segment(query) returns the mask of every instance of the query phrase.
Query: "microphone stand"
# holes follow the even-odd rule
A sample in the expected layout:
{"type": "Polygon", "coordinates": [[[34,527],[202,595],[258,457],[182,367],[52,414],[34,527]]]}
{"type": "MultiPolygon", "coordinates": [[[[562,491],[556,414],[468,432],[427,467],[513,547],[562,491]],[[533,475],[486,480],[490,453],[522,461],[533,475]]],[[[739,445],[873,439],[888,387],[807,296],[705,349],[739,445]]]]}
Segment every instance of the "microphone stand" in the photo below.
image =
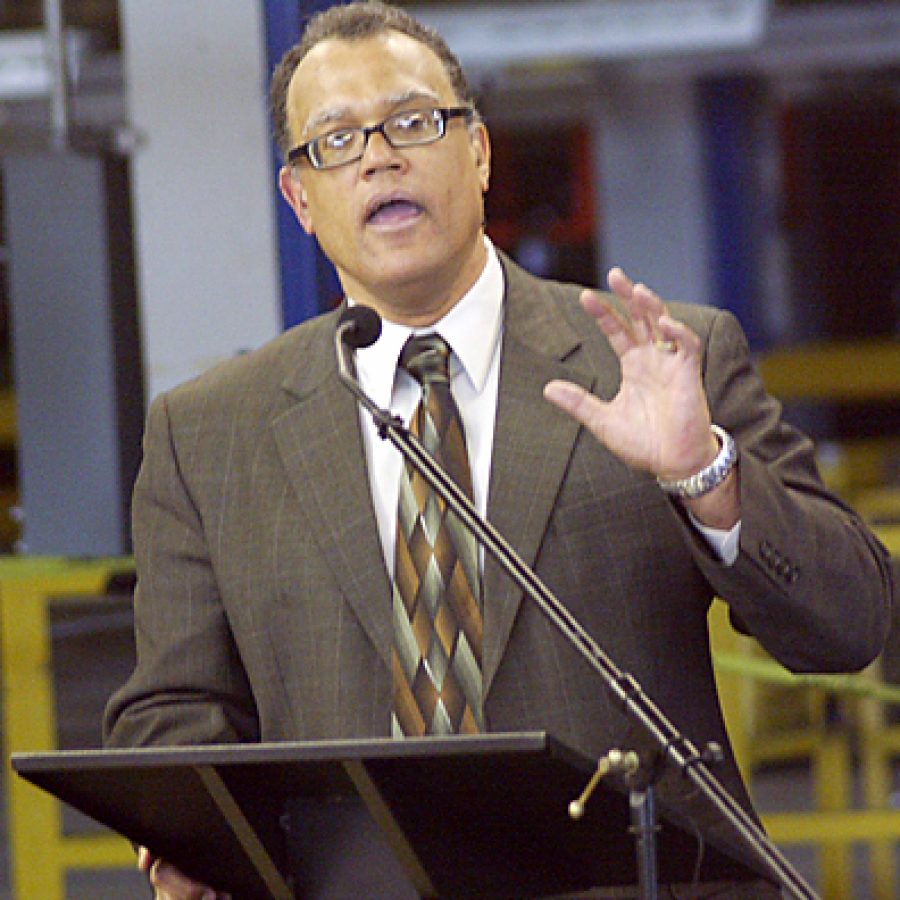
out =
{"type": "Polygon", "coordinates": [[[346,338],[358,327],[352,320],[345,320],[336,329],[335,345],[340,381],[371,416],[380,437],[390,441],[445,502],[520,589],[532,600],[601,678],[610,695],[650,741],[657,759],[649,761],[650,771],[632,791],[630,801],[632,822],[637,841],[638,871],[642,900],[656,900],[655,807],[652,784],[662,769],[660,761],[669,763],[701,793],[730,825],[749,850],[776,877],[789,895],[800,900],[820,900],[816,893],[769,838],[751,815],[734,799],[712,773],[707,763],[711,751],[699,751],[665,716],[632,675],[618,668],[609,656],[496,529],[480,515],[468,497],[396,416],[376,405],[361,388],[354,375],[346,338]]]}

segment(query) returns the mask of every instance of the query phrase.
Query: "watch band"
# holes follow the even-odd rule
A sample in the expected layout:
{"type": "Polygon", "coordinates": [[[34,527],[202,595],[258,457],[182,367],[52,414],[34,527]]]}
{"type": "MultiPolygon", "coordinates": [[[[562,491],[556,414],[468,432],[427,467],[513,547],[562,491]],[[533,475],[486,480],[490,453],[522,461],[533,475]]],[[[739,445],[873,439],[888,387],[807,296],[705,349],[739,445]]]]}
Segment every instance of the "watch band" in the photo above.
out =
{"type": "Polygon", "coordinates": [[[726,479],[738,460],[738,452],[736,443],[730,434],[719,426],[712,424],[710,428],[720,443],[720,451],[712,463],[692,476],[682,479],[665,480],[657,478],[657,482],[663,491],[671,495],[689,499],[695,499],[703,496],[711,491],[726,479]]]}

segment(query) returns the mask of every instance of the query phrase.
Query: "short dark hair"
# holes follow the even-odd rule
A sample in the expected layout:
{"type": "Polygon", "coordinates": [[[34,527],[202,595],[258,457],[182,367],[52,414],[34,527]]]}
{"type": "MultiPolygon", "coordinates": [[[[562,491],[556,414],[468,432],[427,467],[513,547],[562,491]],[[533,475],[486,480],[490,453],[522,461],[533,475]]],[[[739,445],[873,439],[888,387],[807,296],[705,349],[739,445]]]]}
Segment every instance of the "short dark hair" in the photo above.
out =
{"type": "Polygon", "coordinates": [[[459,102],[475,108],[474,97],[458,59],[438,32],[424,25],[404,10],[377,0],[357,0],[349,3],[332,7],[310,17],[299,42],[285,53],[273,73],[270,89],[270,103],[275,140],[284,159],[293,145],[289,131],[287,111],[287,93],[290,82],[296,68],[315,45],[328,39],[349,40],[360,40],[392,31],[407,35],[428,47],[435,53],[442,63],[459,102]]]}

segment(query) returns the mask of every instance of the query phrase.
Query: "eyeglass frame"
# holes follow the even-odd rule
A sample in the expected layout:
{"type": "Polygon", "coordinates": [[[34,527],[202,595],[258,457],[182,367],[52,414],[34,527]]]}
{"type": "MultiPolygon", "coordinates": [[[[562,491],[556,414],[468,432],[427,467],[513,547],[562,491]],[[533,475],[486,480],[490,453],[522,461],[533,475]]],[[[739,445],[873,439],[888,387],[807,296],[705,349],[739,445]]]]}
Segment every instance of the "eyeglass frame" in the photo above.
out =
{"type": "Polygon", "coordinates": [[[427,146],[444,138],[447,131],[447,124],[451,119],[467,117],[474,118],[477,112],[470,106],[458,106],[456,107],[425,107],[392,113],[375,125],[343,128],[333,130],[317,136],[291,149],[287,155],[287,163],[294,166],[301,158],[305,158],[315,170],[320,171],[337,168],[358,161],[365,153],[371,135],[378,132],[391,148],[404,147],[427,146]],[[439,114],[439,132],[426,140],[396,145],[384,131],[385,125],[393,119],[418,112],[423,113],[439,114]],[[363,141],[359,155],[332,165],[317,164],[311,152],[312,146],[323,139],[341,132],[362,133],[363,141]]]}

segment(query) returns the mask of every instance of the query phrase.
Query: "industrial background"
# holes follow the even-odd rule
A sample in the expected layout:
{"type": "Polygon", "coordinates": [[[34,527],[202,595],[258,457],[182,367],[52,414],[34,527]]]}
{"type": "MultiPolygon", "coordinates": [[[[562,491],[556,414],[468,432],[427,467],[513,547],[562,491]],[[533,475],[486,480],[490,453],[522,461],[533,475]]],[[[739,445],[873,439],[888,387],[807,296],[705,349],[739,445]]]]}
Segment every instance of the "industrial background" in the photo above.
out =
{"type": "MultiPolygon", "coordinates": [[[[269,72],[311,12],[332,4],[314,0],[0,0],[0,735],[5,750],[0,831],[0,898],[129,898],[147,895],[129,845],[16,779],[7,766],[10,752],[98,746],[102,702],[131,667],[128,509],[146,404],[153,395],[331,306],[338,297],[335,275],[278,197],[266,97],[269,72]]],[[[666,297],[729,307],[747,331],[769,389],[784,402],[788,417],[814,436],[825,479],[867,518],[897,558],[900,550],[900,10],[898,2],[782,0],[439,0],[404,4],[442,31],[472,77],[495,147],[487,232],[533,272],[596,284],[610,265],[619,265],[666,297]]],[[[751,641],[732,634],[718,605],[711,617],[728,726],[770,832],[829,900],[900,897],[900,716],[900,641],[868,672],[851,679],[810,682],[778,670],[751,641]]]]}

